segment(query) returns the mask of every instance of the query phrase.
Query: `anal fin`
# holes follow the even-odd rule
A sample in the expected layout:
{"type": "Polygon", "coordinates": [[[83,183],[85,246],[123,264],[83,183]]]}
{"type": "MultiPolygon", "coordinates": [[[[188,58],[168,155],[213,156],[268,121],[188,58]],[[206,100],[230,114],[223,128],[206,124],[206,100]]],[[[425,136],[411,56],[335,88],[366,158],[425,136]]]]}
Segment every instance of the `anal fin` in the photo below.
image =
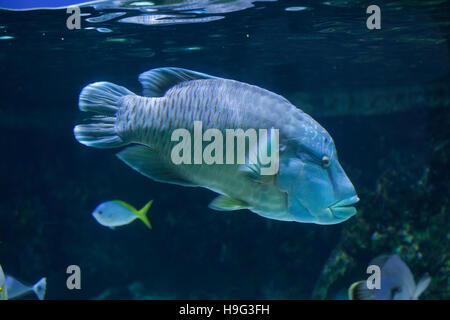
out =
{"type": "Polygon", "coordinates": [[[249,208],[249,205],[245,202],[241,200],[233,198],[229,196],[223,195],[221,195],[216,198],[209,204],[209,208],[220,211],[231,211],[245,209],[249,208]]]}

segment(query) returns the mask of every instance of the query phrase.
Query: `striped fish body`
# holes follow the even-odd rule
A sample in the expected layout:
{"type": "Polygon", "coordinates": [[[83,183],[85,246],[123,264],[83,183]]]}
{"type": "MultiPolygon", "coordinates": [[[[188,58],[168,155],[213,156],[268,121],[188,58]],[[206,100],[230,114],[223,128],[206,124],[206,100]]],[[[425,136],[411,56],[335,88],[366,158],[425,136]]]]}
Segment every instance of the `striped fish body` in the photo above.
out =
{"type": "Polygon", "coordinates": [[[143,144],[158,152],[162,162],[166,163],[178,176],[194,185],[201,186],[242,201],[255,212],[284,220],[290,220],[286,205],[286,195],[276,185],[274,179],[269,182],[261,183],[250,178],[240,170],[238,164],[211,165],[203,164],[188,164],[174,165],[171,161],[171,153],[176,143],[170,140],[174,129],[183,128],[189,130],[194,137],[194,121],[201,121],[203,131],[212,128],[221,130],[226,138],[226,129],[243,129],[275,128],[280,129],[280,136],[289,136],[289,130],[300,125],[300,121],[305,121],[303,114],[282,97],[261,88],[236,81],[223,79],[203,79],[183,82],[169,89],[163,97],[145,97],[134,95],[124,96],[118,103],[119,109],[117,113],[116,130],[119,136],[126,142],[143,144]]]}
{"type": "MultiPolygon", "coordinates": [[[[156,181],[181,185],[205,187],[221,195],[211,202],[210,208],[225,211],[248,209],[264,217],[279,220],[326,224],[340,223],[356,213],[351,205],[358,200],[353,186],[338,162],[332,138],[316,121],[279,95],[253,85],[177,68],[161,68],[151,70],[140,75],[139,79],[144,88],[143,96],[137,95],[127,89],[108,82],[98,82],[89,85],[80,93],[79,110],[99,113],[91,119],[92,123],[79,125],[74,128],[75,137],[80,143],[96,148],[113,148],[133,144],[116,155],[125,163],[142,174],[156,181]],[[278,130],[279,143],[270,150],[272,160],[279,160],[279,171],[274,175],[267,176],[256,174],[254,168],[261,169],[260,163],[253,167],[248,165],[252,148],[245,139],[246,156],[244,165],[236,156],[239,139],[234,136],[239,129],[244,135],[257,132],[258,148],[263,144],[261,128],[269,131],[278,130]],[[205,163],[205,153],[217,136],[205,137],[209,129],[214,129],[222,141],[223,163],[205,163]],[[182,151],[191,154],[190,161],[179,164],[174,163],[174,151],[185,138],[175,134],[180,129],[188,133],[191,148],[182,151]],[[278,159],[272,157],[274,150],[280,155],[278,159]],[[231,152],[235,157],[231,163],[228,157],[231,152]],[[234,142],[234,147],[228,145],[229,138],[234,142]],[[200,131],[196,126],[201,123],[200,131]]],[[[266,147],[271,148],[271,142],[266,139],[266,147]]]]}

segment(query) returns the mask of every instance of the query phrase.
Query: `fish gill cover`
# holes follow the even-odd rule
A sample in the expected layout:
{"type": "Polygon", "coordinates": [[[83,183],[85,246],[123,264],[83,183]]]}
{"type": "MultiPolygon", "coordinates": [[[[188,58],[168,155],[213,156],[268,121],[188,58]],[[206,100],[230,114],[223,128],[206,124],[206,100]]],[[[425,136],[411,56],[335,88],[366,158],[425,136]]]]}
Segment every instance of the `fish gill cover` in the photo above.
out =
{"type": "Polygon", "coordinates": [[[50,299],[126,299],[221,298],[326,299],[339,298],[352,282],[363,279],[368,262],[380,254],[397,254],[408,265],[416,280],[428,272],[432,281],[420,299],[449,299],[448,194],[450,143],[449,88],[449,1],[378,1],[382,14],[381,30],[367,30],[366,1],[153,1],[102,1],[81,5],[81,30],[70,30],[65,26],[68,15],[65,9],[50,10],[32,9],[71,6],[77,1],[0,1],[0,17],[0,72],[2,76],[0,116],[2,160],[0,164],[0,262],[5,272],[31,282],[45,275],[49,286],[46,297],[50,299]],[[207,208],[216,195],[210,191],[155,182],[129,169],[108,150],[94,150],[81,145],[73,138],[72,127],[84,120],[77,107],[80,91],[91,82],[108,81],[142,94],[136,76],[145,71],[166,66],[176,66],[259,86],[281,95],[291,103],[310,115],[330,133],[339,151],[339,160],[360,196],[357,215],[345,222],[330,227],[265,219],[246,211],[219,213],[207,208]],[[97,224],[90,214],[99,203],[118,198],[140,208],[150,199],[155,199],[149,214],[153,230],[138,222],[112,231],[97,224]],[[83,290],[69,290],[54,283],[65,283],[67,266],[76,263],[83,272],[83,290]]]}

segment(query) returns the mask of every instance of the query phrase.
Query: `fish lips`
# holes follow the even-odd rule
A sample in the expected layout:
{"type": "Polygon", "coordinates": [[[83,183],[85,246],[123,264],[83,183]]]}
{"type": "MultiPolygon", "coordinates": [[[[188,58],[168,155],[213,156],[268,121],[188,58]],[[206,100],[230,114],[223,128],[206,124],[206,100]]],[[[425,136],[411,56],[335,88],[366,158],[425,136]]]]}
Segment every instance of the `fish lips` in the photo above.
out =
{"type": "Polygon", "coordinates": [[[356,214],[356,209],[353,205],[357,203],[360,199],[356,195],[349,198],[341,200],[329,206],[329,208],[333,216],[338,219],[342,220],[346,220],[356,214]]]}

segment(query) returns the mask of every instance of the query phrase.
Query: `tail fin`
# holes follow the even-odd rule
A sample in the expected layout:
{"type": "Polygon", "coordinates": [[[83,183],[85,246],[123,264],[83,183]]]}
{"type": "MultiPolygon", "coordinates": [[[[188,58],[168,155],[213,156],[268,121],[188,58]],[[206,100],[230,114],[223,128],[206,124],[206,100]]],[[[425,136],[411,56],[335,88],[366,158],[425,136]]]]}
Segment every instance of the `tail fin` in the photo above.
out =
{"type": "Polygon", "coordinates": [[[367,286],[366,281],[359,281],[354,283],[353,283],[348,290],[349,300],[374,300],[373,292],[367,288],[367,286]]]}
{"type": "Polygon", "coordinates": [[[152,229],[150,222],[147,217],[147,213],[153,202],[153,200],[152,200],[148,202],[141,210],[137,211],[137,215],[149,229],[152,229]]]}
{"type": "Polygon", "coordinates": [[[46,278],[44,277],[45,278],[41,278],[32,288],[39,300],[44,300],[46,291],[46,278]]]}
{"type": "Polygon", "coordinates": [[[75,138],[82,144],[92,147],[101,148],[109,148],[116,147],[126,144],[117,134],[115,129],[116,113],[119,107],[117,101],[123,96],[134,94],[126,88],[107,82],[96,82],[85,87],[80,94],[79,99],[79,110],[87,112],[94,112],[100,114],[92,117],[92,123],[79,125],[75,126],[74,131],[75,138]]]}

